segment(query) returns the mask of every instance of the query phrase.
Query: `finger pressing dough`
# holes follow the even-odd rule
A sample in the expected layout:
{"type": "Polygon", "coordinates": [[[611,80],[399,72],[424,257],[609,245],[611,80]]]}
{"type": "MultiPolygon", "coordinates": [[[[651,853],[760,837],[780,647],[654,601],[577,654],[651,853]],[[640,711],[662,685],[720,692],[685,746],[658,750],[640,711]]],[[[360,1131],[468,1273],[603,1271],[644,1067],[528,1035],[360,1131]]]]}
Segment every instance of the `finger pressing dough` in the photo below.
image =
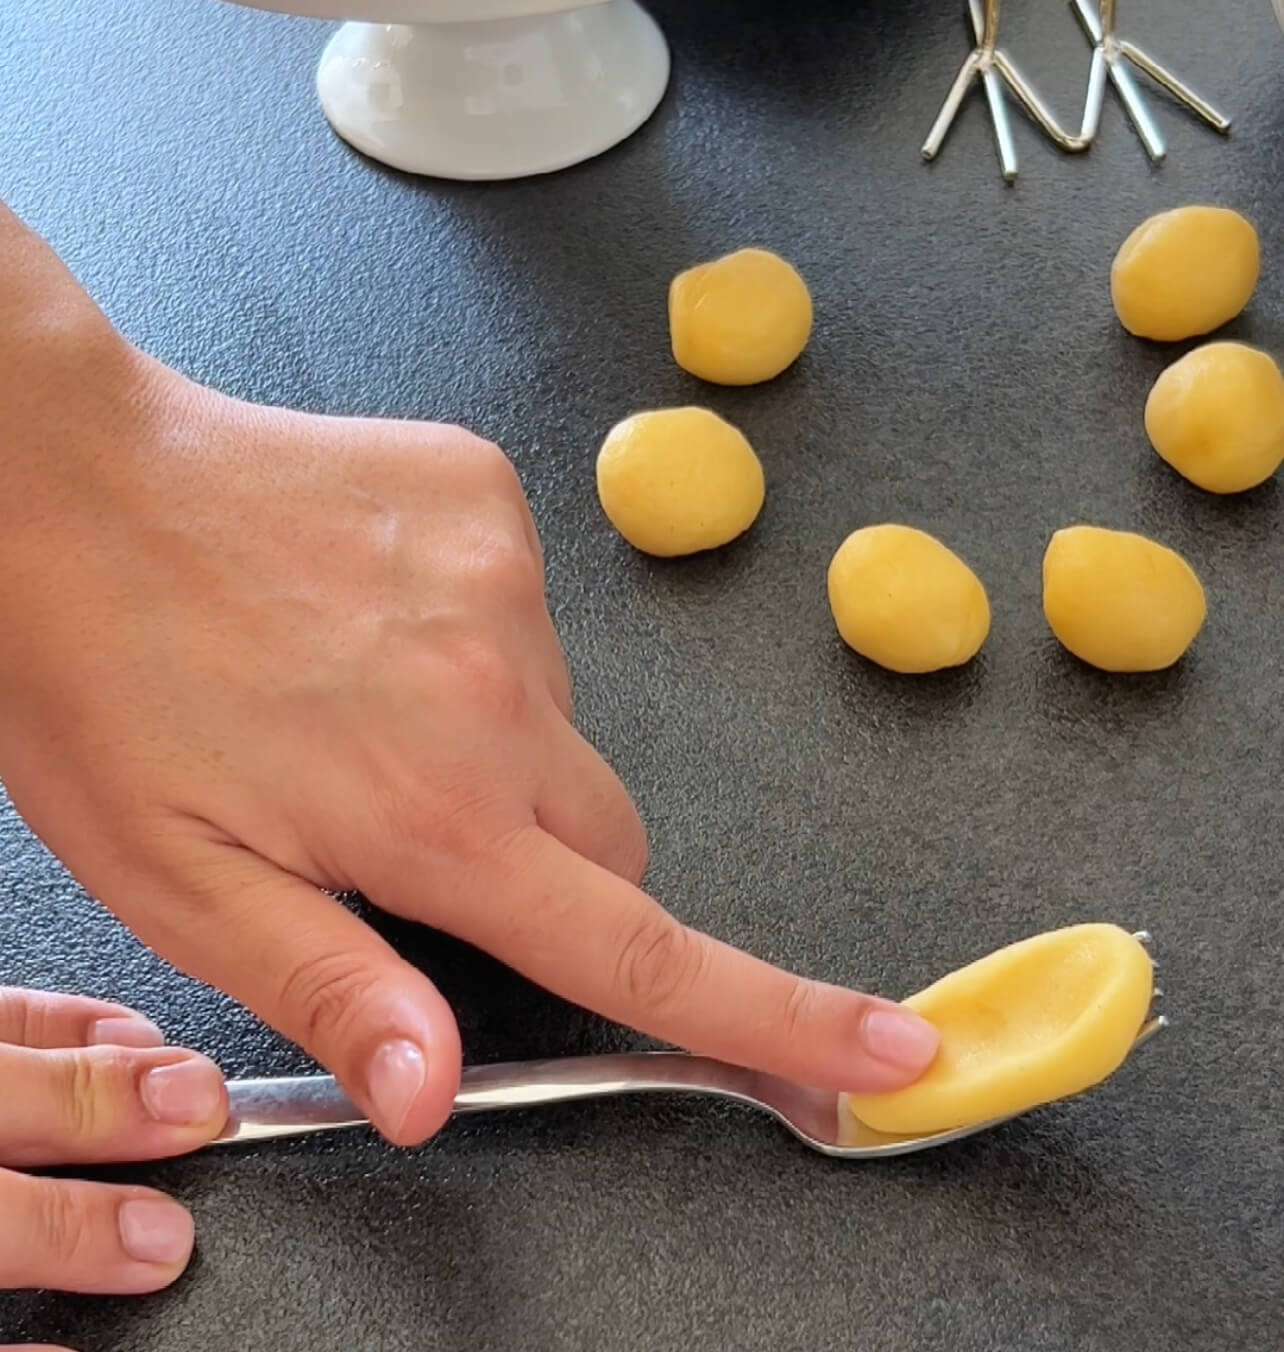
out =
{"type": "Polygon", "coordinates": [[[1140,337],[1161,341],[1177,341],[1209,333],[1238,315],[1249,301],[1259,276],[1259,244],[1256,230],[1246,219],[1230,209],[1207,206],[1187,206],[1151,217],[1129,234],[1112,264],[1110,284],[1115,311],[1126,330],[1140,337]]]}
{"type": "Polygon", "coordinates": [[[917,1135],[969,1126],[1005,1117],[1085,1090],[1105,1079],[1123,1063],[1147,1016],[1153,993],[1153,963],[1144,947],[1125,930],[1109,924],[1084,924],[1046,933],[1006,947],[943,978],[903,1003],[939,1029],[941,1040],[937,1058],[920,1079],[907,1088],[882,1095],[847,1095],[850,1111],[875,1130],[898,1135],[917,1135]]]}
{"type": "Polygon", "coordinates": [[[636,413],[612,429],[598,453],[596,474],[599,496],[607,517],[624,538],[640,550],[653,555],[671,557],[712,549],[731,541],[750,527],[764,503],[765,485],[761,463],[746,438],[737,429],[707,409],[686,407],[636,413]]]}
{"type": "Polygon", "coordinates": [[[1206,617],[1206,601],[1201,582],[1187,563],[1175,551],[1137,534],[1081,525],[1059,530],[1051,539],[1043,561],[1043,600],[1045,616],[1054,634],[1068,650],[1083,661],[1107,671],[1129,673],[1161,670],[1174,664],[1192,644],[1206,617]]]}
{"type": "Polygon", "coordinates": [[[1200,487],[1215,493],[1241,492],[1263,483],[1284,463],[1284,376],[1270,355],[1242,344],[1223,342],[1196,348],[1164,371],[1151,390],[1145,409],[1145,429],[1157,453],[1178,472],[1200,487]]]}
{"type": "Polygon", "coordinates": [[[668,298],[672,349],[677,364],[701,379],[723,385],[750,385],[773,379],[796,360],[808,342],[814,313],[808,288],[798,272],[782,258],[764,249],[747,248],[682,272],[672,281],[668,298]]]}
{"type": "Polygon", "coordinates": [[[859,529],[842,542],[828,569],[828,595],[833,616],[843,640],[859,654],[897,673],[920,674],[964,664],[978,653],[990,630],[990,608],[984,587],[968,566],[942,543],[921,530],[898,524],[881,524],[859,529]]]}

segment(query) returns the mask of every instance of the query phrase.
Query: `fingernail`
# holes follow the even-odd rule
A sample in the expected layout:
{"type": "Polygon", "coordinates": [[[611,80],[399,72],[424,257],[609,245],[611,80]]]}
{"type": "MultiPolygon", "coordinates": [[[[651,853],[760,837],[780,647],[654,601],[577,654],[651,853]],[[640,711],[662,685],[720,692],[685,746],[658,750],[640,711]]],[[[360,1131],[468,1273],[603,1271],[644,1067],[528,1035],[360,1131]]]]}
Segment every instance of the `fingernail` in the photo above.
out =
{"type": "Polygon", "coordinates": [[[164,1035],[158,1027],[141,1015],[133,1016],[116,1016],[99,1019],[90,1026],[88,1041],[90,1045],[109,1045],[144,1048],[164,1045],[164,1035]]]}
{"type": "Polygon", "coordinates": [[[194,1224],[192,1218],[181,1206],[164,1200],[139,1199],[125,1202],[119,1209],[118,1224],[122,1245],[129,1256],[137,1262],[171,1265],[186,1262],[194,1240],[194,1224]]]}
{"type": "Polygon", "coordinates": [[[194,1058],[151,1069],[142,1077],[140,1092],[143,1104],[154,1119],[167,1125],[190,1126],[210,1122],[223,1112],[223,1080],[216,1066],[206,1060],[194,1058]]]}
{"type": "Polygon", "coordinates": [[[423,1053],[415,1044],[403,1039],[385,1042],[374,1054],[369,1074],[368,1089],[378,1123],[385,1131],[399,1132],[406,1121],[426,1081],[426,1065],[423,1053]]]}
{"type": "Polygon", "coordinates": [[[891,1006],[873,1008],[866,1013],[862,1024],[861,1039],[865,1050],[872,1056],[886,1064],[908,1071],[922,1071],[931,1063],[939,1047],[939,1032],[934,1026],[910,1011],[891,1006]]]}

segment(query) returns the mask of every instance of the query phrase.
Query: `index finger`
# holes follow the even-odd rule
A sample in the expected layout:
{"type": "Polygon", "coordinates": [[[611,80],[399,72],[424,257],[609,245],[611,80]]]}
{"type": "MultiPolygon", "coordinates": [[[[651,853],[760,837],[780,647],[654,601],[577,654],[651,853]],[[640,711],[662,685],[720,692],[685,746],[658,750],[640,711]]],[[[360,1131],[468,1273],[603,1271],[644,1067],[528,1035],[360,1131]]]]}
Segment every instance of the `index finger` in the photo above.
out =
{"type": "Polygon", "coordinates": [[[503,893],[462,913],[451,930],[555,993],[611,1019],[688,1050],[821,1088],[874,1093],[898,1089],[918,1078],[934,1058],[940,1040],[933,1026],[892,1002],[793,975],[678,922],[658,902],[620,878],[570,850],[550,835],[532,826],[508,855],[511,876],[502,879],[503,893]]]}

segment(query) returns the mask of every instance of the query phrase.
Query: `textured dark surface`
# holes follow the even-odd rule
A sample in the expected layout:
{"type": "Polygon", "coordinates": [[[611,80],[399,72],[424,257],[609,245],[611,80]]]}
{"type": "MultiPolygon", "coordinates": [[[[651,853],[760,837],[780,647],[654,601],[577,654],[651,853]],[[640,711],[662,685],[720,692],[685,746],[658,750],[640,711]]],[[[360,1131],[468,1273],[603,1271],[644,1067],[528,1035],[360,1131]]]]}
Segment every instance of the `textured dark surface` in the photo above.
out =
{"type": "MultiPolygon", "coordinates": [[[[1100,1092],[937,1154],[876,1166],[829,1164],[749,1114],[696,1104],[618,1103],[458,1125],[423,1153],[398,1154],[364,1137],[198,1158],[133,1172],[188,1200],[201,1228],[198,1260],[174,1290],[142,1302],[0,1296],[0,1332],[103,1352],[568,1349],[1231,1350],[1279,1347],[1284,1306],[1284,940],[1280,939],[1284,524],[1279,486],[1219,502],[1181,483],[1147,450],[1139,414],[1148,385],[1170,354],[1126,339],[1108,310],[1106,266],[1123,233],[1148,212],[1194,198],[1237,204],[1260,223],[1267,269],[1236,335],[1284,351],[1284,43],[1265,0],[1213,6],[1142,0],[1122,6],[1125,26],[1230,107],[1237,129],[1224,143],[1156,99],[1171,162],[1154,172],[1112,101],[1091,156],[1064,160],[1018,124],[1022,179],[1002,187],[981,102],[974,97],[936,167],[921,164],[917,147],[965,47],[953,1],[671,0],[657,7],[675,45],[674,87],[653,124],[608,158],[545,181],[474,188],[412,181],[361,160],[328,133],[310,90],[323,28],[197,0],[5,0],[0,7],[0,193],[51,239],[126,331],[159,356],[240,395],[312,408],[457,418],[503,442],[519,463],[549,550],[551,595],[575,669],[583,724],[636,793],[654,840],[653,890],[686,919],[796,969],[897,994],[1012,938],[1086,917],[1148,926],[1158,934],[1174,1030],[1100,1092]],[[612,536],[594,502],[591,457],[608,424],[642,404],[704,399],[744,427],[768,466],[768,508],[750,538],[717,556],[675,565],[648,564],[612,536]],[[1188,554],[1210,591],[1211,621],[1189,661],[1156,679],[1111,680],[1073,664],[1047,638],[1039,611],[1039,559],[1050,530],[1078,518],[1148,530],[1188,554]],[[965,673],[910,684],[872,670],[844,652],[827,616],[822,575],[832,548],[856,524],[901,518],[941,533],[989,584],[996,623],[983,659],[965,673]],[[802,365],[769,388],[741,392],[700,389],[667,360],[663,292],[674,269],[753,240],[780,248],[814,284],[818,329],[802,365]]],[[[176,976],[122,935],[0,807],[0,978],[128,998],[234,1073],[296,1070],[302,1059],[227,1001],[176,976]]],[[[389,925],[457,1001],[470,1056],[489,1060],[622,1045],[628,1037],[550,1000],[460,947],[389,925]]],[[[1008,44],[1060,109],[1077,116],[1088,53],[1063,3],[1009,3],[1008,44]]]]}

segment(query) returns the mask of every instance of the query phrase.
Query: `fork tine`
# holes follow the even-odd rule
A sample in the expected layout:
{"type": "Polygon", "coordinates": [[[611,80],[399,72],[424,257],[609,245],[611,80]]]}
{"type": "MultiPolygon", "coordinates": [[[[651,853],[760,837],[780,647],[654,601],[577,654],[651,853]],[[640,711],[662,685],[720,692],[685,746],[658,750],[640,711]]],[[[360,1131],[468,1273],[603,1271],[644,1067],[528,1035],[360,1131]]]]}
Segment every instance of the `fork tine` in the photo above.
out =
{"type": "Polygon", "coordinates": [[[1147,1022],[1140,1030],[1134,1042],[1132,1050],[1135,1050],[1149,1041],[1155,1036],[1170,1026],[1169,1020],[1163,1015],[1158,1015],[1147,1022]]]}
{"type": "Polygon", "coordinates": [[[1153,972],[1159,970],[1160,964],[1154,956],[1154,939],[1150,931],[1146,930],[1135,931],[1132,937],[1150,954],[1153,972]]]}

